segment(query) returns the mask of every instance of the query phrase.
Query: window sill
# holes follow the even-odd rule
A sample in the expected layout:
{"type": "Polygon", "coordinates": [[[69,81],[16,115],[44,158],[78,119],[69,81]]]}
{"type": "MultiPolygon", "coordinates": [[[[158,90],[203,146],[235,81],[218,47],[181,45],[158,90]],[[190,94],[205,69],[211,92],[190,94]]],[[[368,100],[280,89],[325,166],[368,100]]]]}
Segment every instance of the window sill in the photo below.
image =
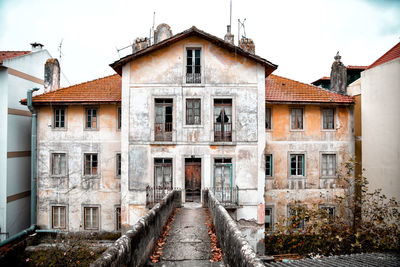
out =
{"type": "Polygon", "coordinates": [[[220,146],[235,146],[236,144],[236,142],[217,142],[213,141],[215,142],[211,142],[211,145],[220,146]]]}
{"type": "Polygon", "coordinates": [[[307,177],[305,176],[289,176],[288,179],[307,179],[307,177]]]}
{"type": "Polygon", "coordinates": [[[321,129],[321,132],[335,132],[338,130],[334,129],[321,129]]]}
{"type": "Polygon", "coordinates": [[[98,175],[83,175],[82,178],[85,179],[100,179],[100,176],[98,175]]]}
{"type": "Polygon", "coordinates": [[[204,125],[201,124],[197,125],[193,124],[195,125],[186,124],[181,127],[186,128],[204,128],[204,125]]]}
{"type": "Polygon", "coordinates": [[[274,180],[275,179],[274,176],[265,176],[265,179],[270,180],[274,180]]]}
{"type": "Polygon", "coordinates": [[[63,179],[69,178],[68,177],[68,175],[50,175],[50,178],[63,179]]]}
{"type": "Polygon", "coordinates": [[[182,87],[205,87],[205,84],[203,83],[186,83],[182,84],[182,87]]]}
{"type": "Polygon", "coordinates": [[[272,132],[274,130],[272,129],[265,129],[265,132],[272,132]]]}
{"type": "Polygon", "coordinates": [[[68,130],[67,128],[51,128],[53,132],[54,131],[60,131],[64,132],[68,130]]]}
{"type": "Polygon", "coordinates": [[[84,128],[84,131],[99,131],[99,128],[92,129],[90,128],[84,128]]]}
{"type": "Polygon", "coordinates": [[[306,130],[304,129],[290,129],[290,132],[303,132],[306,130]]]}
{"type": "Polygon", "coordinates": [[[336,179],[339,177],[335,176],[323,176],[319,177],[319,179],[336,179]]]}
{"type": "Polygon", "coordinates": [[[176,145],[176,142],[174,141],[154,141],[150,142],[150,145],[176,145]]]}

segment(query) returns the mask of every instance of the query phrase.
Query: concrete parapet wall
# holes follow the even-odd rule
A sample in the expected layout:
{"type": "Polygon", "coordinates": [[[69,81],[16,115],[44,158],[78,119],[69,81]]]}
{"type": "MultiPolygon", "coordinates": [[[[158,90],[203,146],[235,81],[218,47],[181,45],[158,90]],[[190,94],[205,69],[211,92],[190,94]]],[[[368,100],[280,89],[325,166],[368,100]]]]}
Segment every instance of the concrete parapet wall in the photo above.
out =
{"type": "Polygon", "coordinates": [[[253,249],[242,234],[236,223],[230,216],[226,210],[214,196],[212,192],[206,189],[203,193],[203,207],[207,207],[211,213],[213,222],[215,226],[216,234],[220,245],[224,254],[224,261],[231,266],[239,266],[260,267],[264,265],[258,257],[253,249]]]}
{"type": "Polygon", "coordinates": [[[159,236],[171,213],[175,208],[181,206],[181,191],[174,190],[165,198],[162,203],[158,203],[129,230],[123,235],[100,256],[95,262],[90,265],[91,267],[120,266],[143,266],[147,261],[159,236]]]}

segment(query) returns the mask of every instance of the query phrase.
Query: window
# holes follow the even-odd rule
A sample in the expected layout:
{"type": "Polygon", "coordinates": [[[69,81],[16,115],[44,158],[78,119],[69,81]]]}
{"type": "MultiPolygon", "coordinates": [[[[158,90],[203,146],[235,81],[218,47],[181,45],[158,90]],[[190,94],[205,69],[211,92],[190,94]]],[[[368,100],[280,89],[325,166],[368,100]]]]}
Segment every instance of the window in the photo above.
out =
{"type": "Polygon", "coordinates": [[[228,188],[232,187],[232,159],[230,158],[215,158],[214,161],[214,187],[217,187],[228,188]]]}
{"type": "Polygon", "coordinates": [[[87,230],[98,230],[99,228],[99,208],[97,207],[84,207],[84,229],[87,230]]]}
{"type": "Polygon", "coordinates": [[[121,118],[121,107],[118,107],[117,110],[117,129],[120,130],[121,128],[121,122],[122,124],[121,120],[122,116],[121,118]]]}
{"type": "Polygon", "coordinates": [[[172,115],[173,107],[173,99],[155,99],[155,140],[158,141],[172,141],[172,133],[173,113],[172,115]]]}
{"type": "Polygon", "coordinates": [[[304,215],[305,207],[299,206],[288,206],[288,222],[292,229],[304,229],[304,215]]]}
{"type": "Polygon", "coordinates": [[[187,53],[186,58],[187,62],[186,67],[186,83],[201,83],[201,50],[198,48],[194,49],[187,49],[187,53]]]}
{"type": "Polygon", "coordinates": [[[324,177],[332,177],[336,176],[336,155],[334,154],[322,154],[321,172],[321,176],[324,177]]]}
{"type": "Polygon", "coordinates": [[[290,175],[293,176],[305,176],[305,167],[304,154],[291,154],[290,157],[290,175]]]}
{"type": "Polygon", "coordinates": [[[121,229],[121,207],[116,207],[115,212],[115,221],[116,231],[120,231],[121,229]]]}
{"type": "Polygon", "coordinates": [[[201,100],[199,99],[187,99],[186,102],[186,124],[189,125],[200,125],[201,123],[201,100]]]}
{"type": "Polygon", "coordinates": [[[323,125],[323,129],[334,129],[334,109],[332,108],[326,108],[328,109],[323,109],[322,111],[323,125]]]}
{"type": "Polygon", "coordinates": [[[268,154],[266,155],[265,156],[265,175],[271,177],[273,174],[273,159],[272,154],[268,154]]]}
{"type": "Polygon", "coordinates": [[[64,206],[52,206],[52,228],[55,229],[65,229],[66,227],[66,207],[64,206]]]}
{"type": "Polygon", "coordinates": [[[266,108],[265,111],[265,129],[270,130],[272,129],[272,125],[271,122],[272,124],[271,115],[271,108],[266,108]]]}
{"type": "Polygon", "coordinates": [[[97,153],[91,153],[89,154],[85,154],[84,157],[84,175],[93,176],[97,175],[98,173],[98,157],[97,153]]]}
{"type": "Polygon", "coordinates": [[[214,102],[214,142],[232,142],[232,99],[215,99],[214,102]]]}
{"type": "Polygon", "coordinates": [[[86,115],[85,128],[88,129],[97,129],[98,127],[98,119],[97,121],[98,115],[98,109],[96,108],[86,108],[86,115]]]}
{"type": "Polygon", "coordinates": [[[265,210],[265,230],[270,229],[274,228],[273,227],[273,209],[270,207],[266,207],[265,210]]]}
{"type": "Polygon", "coordinates": [[[116,156],[116,177],[119,178],[120,178],[121,174],[121,153],[117,153],[116,156]]]}
{"type": "Polygon", "coordinates": [[[333,222],[335,218],[336,214],[335,207],[333,206],[326,206],[322,205],[321,204],[320,209],[326,212],[327,216],[329,222],[333,222]]]}
{"type": "Polygon", "coordinates": [[[64,129],[66,124],[65,116],[66,112],[65,108],[56,108],[52,111],[54,112],[53,115],[53,128],[56,129],[64,129]]]}
{"type": "Polygon", "coordinates": [[[295,108],[291,109],[291,114],[290,118],[291,122],[291,130],[302,130],[303,128],[303,109],[301,108],[295,108]]]}
{"type": "Polygon", "coordinates": [[[154,160],[155,172],[155,176],[154,187],[160,189],[172,189],[173,184],[172,183],[172,159],[168,158],[155,158],[154,160]]]}
{"type": "Polygon", "coordinates": [[[66,154],[64,153],[52,153],[51,156],[51,175],[56,176],[65,176],[67,173],[66,168],[67,170],[66,161],[66,154]]]}

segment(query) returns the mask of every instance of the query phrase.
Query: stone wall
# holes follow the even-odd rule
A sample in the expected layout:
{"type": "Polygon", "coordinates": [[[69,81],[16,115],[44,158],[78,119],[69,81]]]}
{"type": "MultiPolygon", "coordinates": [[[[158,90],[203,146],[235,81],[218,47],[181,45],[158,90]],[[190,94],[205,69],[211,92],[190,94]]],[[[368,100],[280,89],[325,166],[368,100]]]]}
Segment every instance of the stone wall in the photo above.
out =
{"type": "Polygon", "coordinates": [[[224,254],[224,261],[231,266],[250,266],[258,267],[265,266],[260,259],[259,259],[253,249],[243,236],[236,223],[230,216],[226,210],[214,196],[212,192],[206,189],[203,193],[203,206],[208,208],[212,216],[213,222],[215,226],[216,234],[220,245],[224,254]]]}
{"type": "Polygon", "coordinates": [[[162,203],[158,203],[129,230],[122,236],[99,257],[90,267],[111,266],[143,266],[147,262],[155,244],[161,232],[163,227],[166,223],[169,216],[174,209],[181,206],[181,191],[174,190],[164,199],[162,203]]]}

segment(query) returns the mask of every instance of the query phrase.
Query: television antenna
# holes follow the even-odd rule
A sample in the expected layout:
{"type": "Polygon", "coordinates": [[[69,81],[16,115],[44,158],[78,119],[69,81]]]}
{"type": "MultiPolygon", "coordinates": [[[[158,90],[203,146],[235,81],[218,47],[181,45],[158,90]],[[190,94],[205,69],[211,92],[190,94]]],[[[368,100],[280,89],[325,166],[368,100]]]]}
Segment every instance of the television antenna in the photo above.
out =
{"type": "Polygon", "coordinates": [[[63,39],[62,39],[58,47],[59,56],[59,60],[61,63],[61,59],[64,54],[62,52],[62,47],[63,39]]]}
{"type": "Polygon", "coordinates": [[[244,24],[246,20],[246,19],[245,17],[242,23],[240,19],[238,19],[238,41],[240,38],[240,31],[242,27],[243,29],[244,35],[241,37],[246,38],[245,24],[244,24]]]}

